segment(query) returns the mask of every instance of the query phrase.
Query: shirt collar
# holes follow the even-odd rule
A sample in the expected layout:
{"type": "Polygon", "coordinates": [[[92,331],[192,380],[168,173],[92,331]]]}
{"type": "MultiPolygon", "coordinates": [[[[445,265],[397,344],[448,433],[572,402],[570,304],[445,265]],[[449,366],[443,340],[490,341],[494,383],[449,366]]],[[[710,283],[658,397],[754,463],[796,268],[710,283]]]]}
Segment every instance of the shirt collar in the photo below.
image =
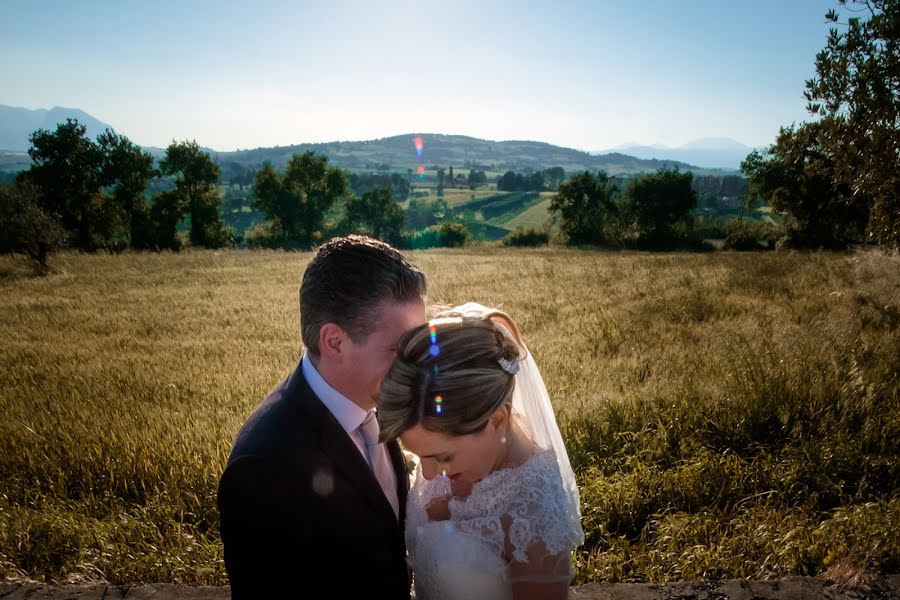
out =
{"type": "Polygon", "coordinates": [[[304,353],[301,362],[302,373],[312,390],[348,434],[354,432],[363,423],[370,411],[365,410],[336,390],[323,378],[311,361],[307,353],[304,353]]]}

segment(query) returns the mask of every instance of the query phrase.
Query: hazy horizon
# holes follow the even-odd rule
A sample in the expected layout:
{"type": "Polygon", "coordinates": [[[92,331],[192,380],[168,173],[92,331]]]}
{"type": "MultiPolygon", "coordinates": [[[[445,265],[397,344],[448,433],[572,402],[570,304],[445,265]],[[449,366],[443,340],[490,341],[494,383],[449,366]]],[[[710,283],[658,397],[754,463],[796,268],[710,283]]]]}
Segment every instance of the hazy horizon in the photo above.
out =
{"type": "Polygon", "coordinates": [[[355,0],[326,4],[272,2],[259,6],[235,2],[156,3],[152,5],[38,0],[6,8],[0,28],[1,76],[8,86],[0,95],[0,103],[32,109],[77,108],[106,123],[141,145],[165,147],[173,140],[191,139],[219,151],[309,143],[375,139],[410,133],[437,133],[493,140],[532,140],[591,152],[631,145],[677,147],[701,138],[730,138],[752,148],[772,143],[780,127],[808,119],[802,83],[814,74],[814,55],[824,46],[828,30],[823,14],[837,2],[813,0],[784,3],[767,0],[747,6],[703,0],[682,6],[660,1],[629,5],[601,2],[454,4],[454,10],[396,0],[372,6],[355,0]]]}

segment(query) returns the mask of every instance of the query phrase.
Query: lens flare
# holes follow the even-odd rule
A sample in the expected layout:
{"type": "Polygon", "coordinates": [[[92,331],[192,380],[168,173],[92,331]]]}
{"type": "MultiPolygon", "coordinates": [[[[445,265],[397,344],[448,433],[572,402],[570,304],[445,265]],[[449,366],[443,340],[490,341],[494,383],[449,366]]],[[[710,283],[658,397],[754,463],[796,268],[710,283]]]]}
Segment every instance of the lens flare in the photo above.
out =
{"type": "MultiPolygon", "coordinates": [[[[424,150],[424,142],[422,136],[415,136],[413,140],[414,145],[416,153],[417,161],[419,163],[423,162],[424,150]]],[[[424,166],[420,164],[417,170],[418,175],[418,179],[424,181],[425,177],[425,170],[424,166]]]]}

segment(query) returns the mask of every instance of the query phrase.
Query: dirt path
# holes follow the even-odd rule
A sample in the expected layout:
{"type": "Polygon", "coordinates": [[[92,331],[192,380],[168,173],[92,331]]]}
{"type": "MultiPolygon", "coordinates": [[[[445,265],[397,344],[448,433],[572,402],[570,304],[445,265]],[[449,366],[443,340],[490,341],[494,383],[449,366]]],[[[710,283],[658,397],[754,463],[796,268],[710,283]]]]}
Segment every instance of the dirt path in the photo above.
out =
{"type": "MultiPolygon", "coordinates": [[[[721,582],[684,582],[658,585],[650,584],[590,584],[572,588],[570,596],[572,600],[830,600],[900,600],[900,575],[881,577],[867,585],[843,586],[824,579],[800,577],[769,581],[732,580],[721,582]]],[[[228,587],[188,587],[165,584],[126,586],[93,585],[89,586],[49,586],[31,583],[8,582],[0,584],[0,600],[135,600],[228,600],[230,596],[228,587]]]]}

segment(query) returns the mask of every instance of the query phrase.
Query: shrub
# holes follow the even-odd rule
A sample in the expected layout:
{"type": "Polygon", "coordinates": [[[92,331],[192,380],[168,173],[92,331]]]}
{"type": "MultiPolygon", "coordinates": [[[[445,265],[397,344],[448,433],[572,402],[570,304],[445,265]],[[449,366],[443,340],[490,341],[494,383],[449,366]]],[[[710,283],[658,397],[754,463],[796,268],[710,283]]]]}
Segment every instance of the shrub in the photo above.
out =
{"type": "Polygon", "coordinates": [[[471,240],[471,235],[468,229],[463,223],[451,222],[444,222],[437,227],[442,247],[452,248],[465,246],[471,240]]]}
{"type": "Polygon", "coordinates": [[[47,270],[49,254],[63,246],[66,236],[59,221],[54,215],[49,215],[39,207],[36,187],[26,184],[0,187],[0,253],[20,253],[34,260],[39,271],[47,270]]]}
{"type": "Polygon", "coordinates": [[[259,224],[250,229],[245,236],[245,240],[250,248],[268,248],[270,249],[283,248],[286,242],[284,231],[276,221],[268,221],[259,224]]]}
{"type": "Polygon", "coordinates": [[[735,250],[750,250],[773,249],[778,235],[777,229],[769,223],[751,220],[740,219],[727,222],[724,227],[725,237],[725,248],[735,250]]]}
{"type": "Polygon", "coordinates": [[[545,231],[541,231],[536,229],[527,229],[519,227],[513,230],[503,239],[504,246],[525,247],[532,247],[545,245],[549,245],[549,233],[545,231]]]}

